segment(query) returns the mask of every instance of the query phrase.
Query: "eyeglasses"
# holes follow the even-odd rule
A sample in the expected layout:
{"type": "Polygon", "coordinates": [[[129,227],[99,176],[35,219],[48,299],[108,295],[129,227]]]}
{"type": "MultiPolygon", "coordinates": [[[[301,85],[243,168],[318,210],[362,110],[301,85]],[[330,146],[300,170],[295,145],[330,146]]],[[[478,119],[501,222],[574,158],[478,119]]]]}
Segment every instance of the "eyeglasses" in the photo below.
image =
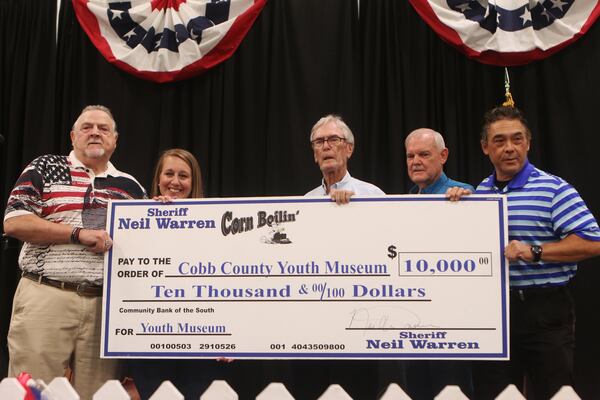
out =
{"type": "Polygon", "coordinates": [[[331,137],[319,138],[312,141],[311,140],[311,144],[313,148],[322,148],[325,142],[327,142],[331,147],[339,145],[341,142],[346,140],[347,139],[337,136],[329,136],[331,137]]]}

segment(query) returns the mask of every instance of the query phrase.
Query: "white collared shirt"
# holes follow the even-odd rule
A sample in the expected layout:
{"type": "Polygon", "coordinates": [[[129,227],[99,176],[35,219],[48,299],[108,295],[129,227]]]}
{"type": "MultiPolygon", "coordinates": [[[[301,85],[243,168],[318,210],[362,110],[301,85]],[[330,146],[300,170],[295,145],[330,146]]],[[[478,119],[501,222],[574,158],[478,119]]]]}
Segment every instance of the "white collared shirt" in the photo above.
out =
{"type": "MultiPolygon", "coordinates": [[[[337,190],[345,190],[354,192],[357,196],[366,195],[385,195],[385,193],[378,187],[370,183],[354,178],[347,171],[342,180],[331,185],[330,190],[334,189],[337,190]]],[[[327,196],[328,194],[324,180],[322,180],[322,184],[304,195],[308,197],[327,196]]]]}

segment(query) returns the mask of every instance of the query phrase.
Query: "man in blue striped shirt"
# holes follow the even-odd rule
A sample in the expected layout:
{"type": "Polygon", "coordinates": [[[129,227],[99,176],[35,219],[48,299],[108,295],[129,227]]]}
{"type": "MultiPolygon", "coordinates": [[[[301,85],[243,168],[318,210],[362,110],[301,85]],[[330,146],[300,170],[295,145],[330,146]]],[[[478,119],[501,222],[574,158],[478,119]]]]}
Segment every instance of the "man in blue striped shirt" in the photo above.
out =
{"type": "MultiPolygon", "coordinates": [[[[490,159],[495,169],[494,173],[482,181],[475,192],[479,194],[505,194],[508,200],[509,242],[505,249],[505,255],[510,262],[510,328],[511,361],[480,362],[475,369],[475,399],[493,399],[509,384],[514,384],[523,391],[525,375],[528,379],[527,391],[537,400],[549,399],[564,385],[573,385],[574,311],[574,305],[567,284],[575,275],[578,261],[600,254],[600,230],[595,219],[575,189],[562,179],[534,167],[527,159],[532,135],[526,120],[518,108],[498,107],[487,112],[484,118],[481,141],[482,150],[490,159]]],[[[452,198],[465,191],[458,188],[448,196],[452,198]]]]}

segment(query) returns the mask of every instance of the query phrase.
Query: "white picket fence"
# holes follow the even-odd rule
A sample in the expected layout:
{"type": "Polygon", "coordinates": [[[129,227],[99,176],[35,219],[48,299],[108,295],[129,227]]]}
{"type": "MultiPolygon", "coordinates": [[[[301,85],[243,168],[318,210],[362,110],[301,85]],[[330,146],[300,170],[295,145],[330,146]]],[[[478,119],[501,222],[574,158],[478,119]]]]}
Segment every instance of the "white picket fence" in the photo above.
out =
{"type": "MultiPolygon", "coordinates": [[[[57,377],[47,387],[44,382],[38,381],[33,382],[39,387],[45,387],[41,394],[42,400],[77,400],[81,399],[65,377],[57,377]]],[[[239,396],[225,381],[215,380],[203,394],[199,395],[199,400],[238,400],[239,396]]],[[[93,400],[130,400],[130,396],[117,379],[106,382],[93,396],[93,400]]],[[[0,400],[24,400],[26,391],[16,378],[4,378],[0,383],[0,400]]],[[[294,400],[294,398],[282,383],[270,383],[256,398],[256,400],[294,400]]],[[[164,381],[148,400],[184,400],[184,397],[170,381],[164,381]]],[[[326,390],[317,400],[353,400],[340,385],[331,385],[326,390]]],[[[446,386],[433,400],[469,400],[461,391],[458,386],[446,386]]],[[[378,400],[412,400],[397,384],[390,384],[384,393],[378,400]]],[[[563,386],[550,400],[581,400],[571,386],[563,386]]],[[[514,385],[509,385],[495,400],[526,400],[514,385]]]]}

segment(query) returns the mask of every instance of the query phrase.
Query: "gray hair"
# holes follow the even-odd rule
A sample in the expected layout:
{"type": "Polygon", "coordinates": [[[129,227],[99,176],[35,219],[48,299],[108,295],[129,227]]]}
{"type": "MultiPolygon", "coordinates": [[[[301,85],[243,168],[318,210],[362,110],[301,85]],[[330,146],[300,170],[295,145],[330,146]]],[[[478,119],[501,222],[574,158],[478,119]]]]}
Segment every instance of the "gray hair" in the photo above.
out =
{"type": "Polygon", "coordinates": [[[438,132],[434,130],[427,128],[420,128],[413,131],[406,137],[405,142],[405,147],[407,147],[410,140],[416,137],[426,135],[432,135],[436,146],[437,150],[442,150],[446,148],[444,139],[442,135],[438,132]]]}
{"type": "Polygon", "coordinates": [[[85,112],[99,110],[97,111],[101,111],[105,113],[109,116],[113,123],[113,132],[118,135],[116,122],[111,111],[108,107],[101,105],[89,105],[85,107],[84,107],[81,112],[77,119],[74,123],[72,127],[73,132],[74,131],[81,117],[85,112]]]}
{"type": "Polygon", "coordinates": [[[352,132],[345,122],[343,120],[341,116],[333,114],[330,114],[325,116],[318,120],[311,130],[310,141],[312,142],[314,135],[320,128],[329,123],[334,123],[338,129],[340,129],[343,134],[345,138],[347,143],[354,144],[354,137],[352,132]]]}

